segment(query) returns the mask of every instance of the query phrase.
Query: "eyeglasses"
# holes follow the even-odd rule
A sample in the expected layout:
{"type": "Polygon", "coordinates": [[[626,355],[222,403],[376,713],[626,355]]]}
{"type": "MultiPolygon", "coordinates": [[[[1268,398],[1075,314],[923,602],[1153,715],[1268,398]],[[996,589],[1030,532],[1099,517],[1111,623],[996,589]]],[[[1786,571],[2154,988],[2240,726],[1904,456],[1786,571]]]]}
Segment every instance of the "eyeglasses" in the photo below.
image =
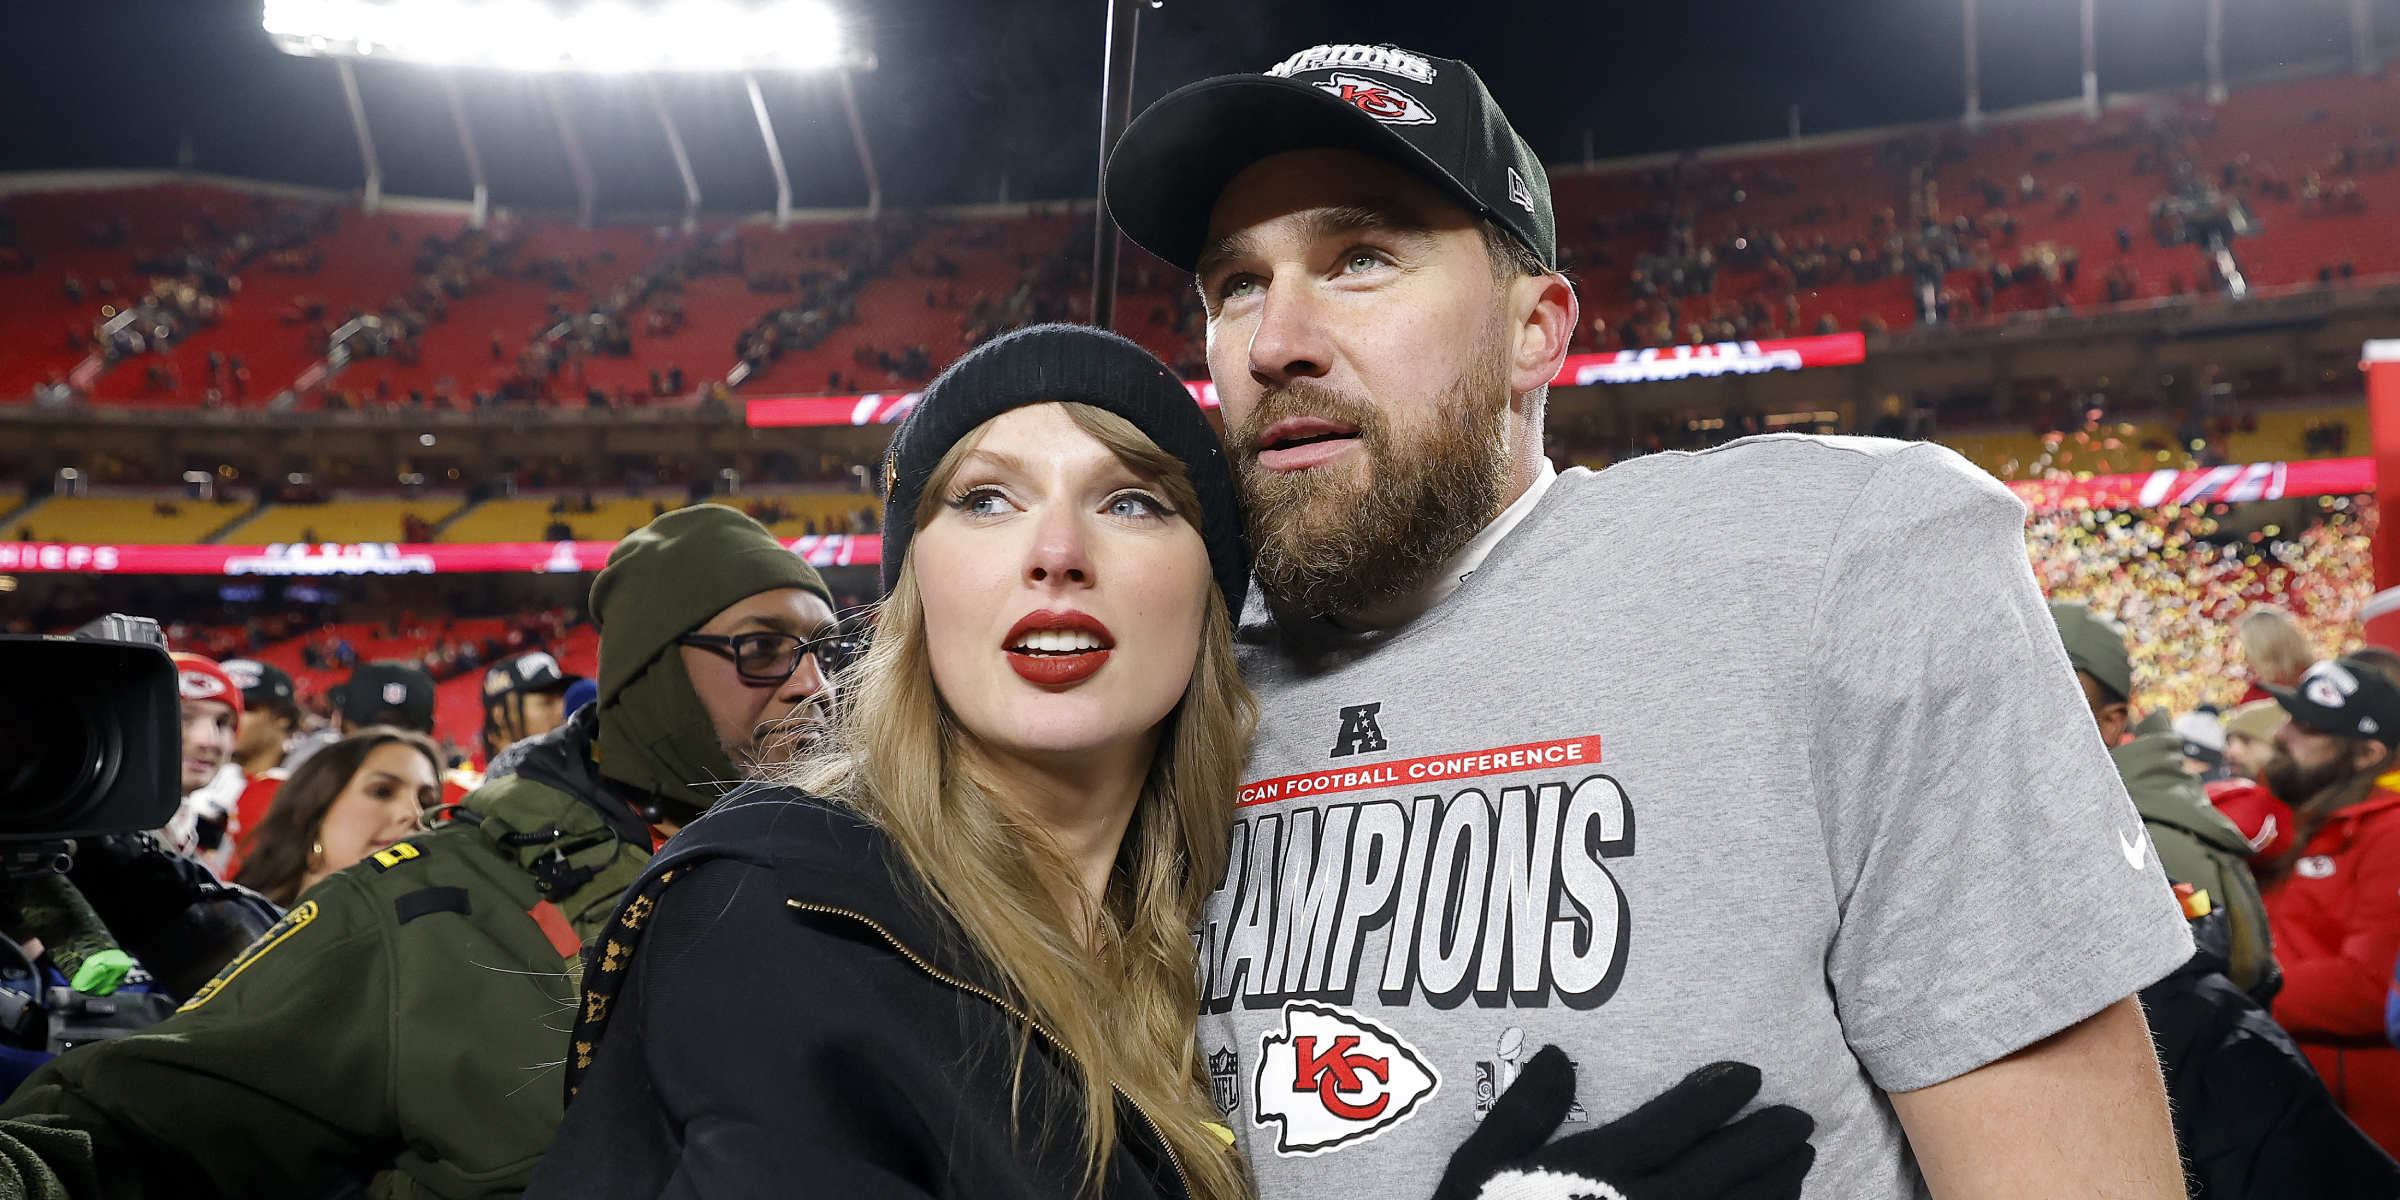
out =
{"type": "Polygon", "coordinates": [[[760,632],[730,636],[698,634],[686,634],[676,639],[677,644],[714,650],[732,659],[739,678],[752,684],[780,685],[797,671],[804,657],[815,656],[820,673],[829,677],[847,667],[862,654],[867,640],[862,630],[840,628],[814,639],[804,639],[791,634],[760,632]]]}

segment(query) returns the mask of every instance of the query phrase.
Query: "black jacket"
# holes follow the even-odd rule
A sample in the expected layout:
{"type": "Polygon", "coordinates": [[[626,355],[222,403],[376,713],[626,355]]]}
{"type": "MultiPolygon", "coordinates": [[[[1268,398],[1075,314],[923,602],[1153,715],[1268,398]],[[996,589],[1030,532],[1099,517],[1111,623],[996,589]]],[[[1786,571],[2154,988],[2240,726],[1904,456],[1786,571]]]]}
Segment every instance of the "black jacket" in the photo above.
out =
{"type": "MultiPolygon", "coordinates": [[[[568,1066],[571,1097],[566,1119],[526,1194],[529,1198],[964,1197],[1011,1199],[1084,1195],[1080,1095],[1056,1048],[1021,1018],[951,924],[899,883],[906,871],[887,838],[849,813],[787,789],[758,789],[739,794],[677,834],[634,886],[594,948],[568,1066]]],[[[1103,1195],[1115,1200],[1184,1196],[1179,1169],[1146,1118],[1119,1097],[1116,1145],[1103,1195]]]]}
{"type": "Polygon", "coordinates": [[[2165,1070],[2175,1127],[2195,1200],[2344,1200],[2351,1197],[2400,1197],[2400,1167],[2343,1114],[2301,1050],[2260,1005],[2227,977],[2224,952],[2228,937],[2223,909],[2193,922],[2197,952],[2182,968],[2139,993],[2165,1070]]]}

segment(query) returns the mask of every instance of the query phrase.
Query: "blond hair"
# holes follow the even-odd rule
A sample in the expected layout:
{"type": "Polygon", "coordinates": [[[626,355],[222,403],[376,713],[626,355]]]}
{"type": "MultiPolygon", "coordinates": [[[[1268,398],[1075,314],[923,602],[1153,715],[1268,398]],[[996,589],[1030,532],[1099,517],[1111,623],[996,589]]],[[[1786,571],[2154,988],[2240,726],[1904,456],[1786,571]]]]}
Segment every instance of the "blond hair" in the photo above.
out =
{"type": "Polygon", "coordinates": [[[2317,658],[2297,620],[2286,610],[2273,606],[2258,606],[2235,621],[2234,630],[2251,671],[2260,683],[2291,687],[2317,658]]]}
{"type": "MultiPolygon", "coordinates": [[[[1072,865],[1056,844],[1009,809],[974,768],[973,738],[944,705],[933,680],[913,550],[881,606],[873,646],[847,679],[836,727],[792,773],[798,787],[853,808],[886,832],[940,909],[950,916],[1041,1031],[1057,1043],[1082,1086],[1087,1186],[1097,1192],[1117,1137],[1114,1093],[1121,1092],[1151,1119],[1200,1200],[1234,1200],[1249,1193],[1243,1169],[1218,1131],[1196,1045],[1197,959],[1191,936],[1202,902],[1224,871],[1238,780],[1258,711],[1233,657],[1231,612],[1212,584],[1197,658],[1183,696],[1169,716],[1104,896],[1084,896],[1089,924],[1071,917],[1056,897],[1083,892],[1072,865]]],[[[1091,406],[1064,404],[1075,423],[1133,469],[1156,477],[1168,506],[1197,520],[1199,500],[1180,463],[1123,418],[1091,406]]],[[[918,527],[929,524],[961,462],[989,428],[989,422],[955,444],[931,473],[919,504],[918,527]]]]}

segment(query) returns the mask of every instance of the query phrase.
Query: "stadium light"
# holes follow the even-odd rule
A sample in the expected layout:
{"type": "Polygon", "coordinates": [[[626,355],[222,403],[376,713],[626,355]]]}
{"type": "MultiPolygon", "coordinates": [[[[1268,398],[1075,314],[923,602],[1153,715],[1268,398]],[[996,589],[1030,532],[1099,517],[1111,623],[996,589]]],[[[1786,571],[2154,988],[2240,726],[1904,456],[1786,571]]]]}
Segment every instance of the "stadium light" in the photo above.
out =
{"type": "Polygon", "coordinates": [[[784,0],[750,8],[714,0],[676,0],[644,9],[605,0],[568,11],[528,0],[266,0],[262,25],[280,50],[299,56],[379,59],[447,67],[484,67],[536,72],[741,71],[870,68],[871,62],[832,9],[814,0],[784,0]]]}
{"type": "MultiPolygon", "coordinates": [[[[546,74],[546,97],[579,191],[579,222],[588,227],[595,215],[597,184],[554,78],[560,74],[643,74],[675,159],[686,197],[685,230],[696,228],[699,188],[679,134],[649,76],[658,72],[737,73],[744,80],[779,187],[775,226],[780,231],[791,219],[791,185],[755,77],[761,71],[833,70],[868,187],[870,221],[881,212],[881,191],[848,75],[877,66],[864,31],[818,0],[770,0],[745,6],[722,0],[663,0],[638,8],[618,0],[597,0],[569,8],[532,0],[266,0],[261,24],[275,46],[295,56],[332,58],[338,67],[366,174],[363,209],[379,208],[382,175],[350,61],[379,60],[441,68],[478,67],[546,74]]],[[[482,227],[488,199],[482,167],[454,82],[443,77],[474,187],[473,227],[482,227]]]]}

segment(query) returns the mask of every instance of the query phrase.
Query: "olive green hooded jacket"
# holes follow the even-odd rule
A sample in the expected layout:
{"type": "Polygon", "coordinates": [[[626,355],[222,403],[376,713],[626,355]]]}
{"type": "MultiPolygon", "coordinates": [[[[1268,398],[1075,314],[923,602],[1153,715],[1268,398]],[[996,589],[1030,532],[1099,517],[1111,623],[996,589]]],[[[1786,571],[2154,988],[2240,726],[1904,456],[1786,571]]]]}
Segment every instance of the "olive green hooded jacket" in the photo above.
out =
{"type": "Polygon", "coordinates": [[[2199,778],[2184,770],[2181,739],[2174,733],[2164,710],[2157,710],[2135,727],[2135,738],[2109,750],[2143,821],[2167,878],[2208,891],[2212,906],[2227,911],[2230,937],[2230,977],[2236,985],[2255,994],[2260,984],[2277,977],[2267,919],[2259,891],[2245,860],[2252,848],[2237,826],[2212,805],[2199,778]]]}

